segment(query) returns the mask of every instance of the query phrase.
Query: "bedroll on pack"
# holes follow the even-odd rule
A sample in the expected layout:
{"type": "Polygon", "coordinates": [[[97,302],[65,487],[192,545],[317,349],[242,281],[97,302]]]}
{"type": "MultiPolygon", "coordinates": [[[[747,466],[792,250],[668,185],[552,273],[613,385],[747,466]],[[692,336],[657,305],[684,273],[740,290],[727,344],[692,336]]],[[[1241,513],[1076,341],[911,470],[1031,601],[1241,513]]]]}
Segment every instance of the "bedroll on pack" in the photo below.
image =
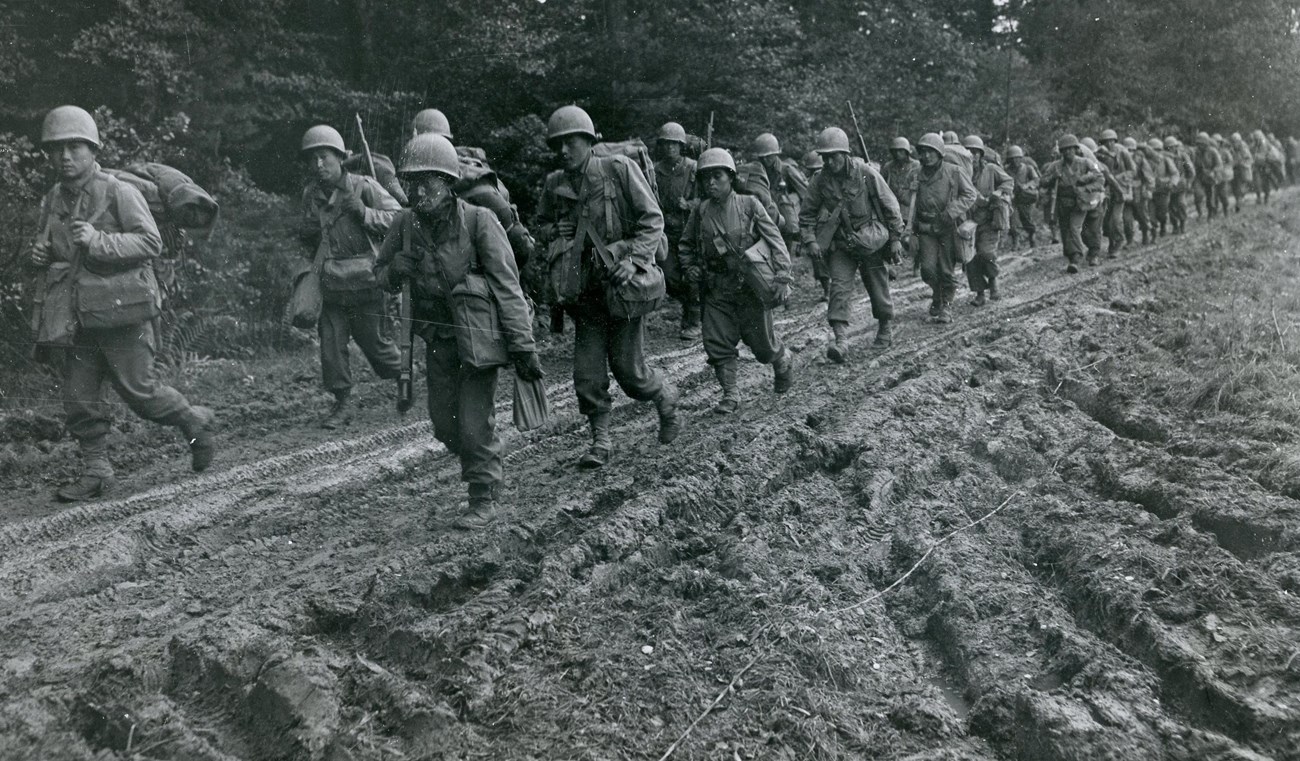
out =
{"type": "MultiPolygon", "coordinates": [[[[653,197],[659,198],[654,162],[650,150],[639,137],[619,142],[598,142],[592,148],[592,155],[599,157],[608,157],[621,156],[630,160],[639,167],[648,184],[653,197]]],[[[666,235],[661,235],[655,258],[657,264],[661,267],[667,262],[668,250],[668,241],[666,235]]]]}
{"type": "Polygon", "coordinates": [[[172,167],[157,163],[139,163],[130,165],[123,170],[107,169],[107,173],[131,185],[142,193],[158,225],[167,224],[177,228],[202,229],[210,227],[215,220],[219,211],[219,205],[213,197],[187,175],[172,167]]]}

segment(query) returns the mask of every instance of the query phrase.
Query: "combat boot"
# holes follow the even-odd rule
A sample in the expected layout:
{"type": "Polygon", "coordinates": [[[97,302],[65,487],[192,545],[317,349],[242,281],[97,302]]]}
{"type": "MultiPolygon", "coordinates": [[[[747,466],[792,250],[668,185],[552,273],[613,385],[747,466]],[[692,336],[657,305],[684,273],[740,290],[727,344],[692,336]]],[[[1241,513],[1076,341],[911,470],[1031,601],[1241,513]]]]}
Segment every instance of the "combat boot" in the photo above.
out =
{"type": "Polygon", "coordinates": [[[191,467],[194,472],[202,472],[210,466],[215,456],[216,450],[215,437],[212,430],[215,420],[215,415],[211,409],[200,406],[193,406],[184,413],[178,426],[188,443],[191,455],[191,467]]]}
{"type": "Polygon", "coordinates": [[[1000,292],[998,288],[996,278],[990,277],[988,280],[988,298],[992,301],[999,301],[1001,298],[1000,292]]]}
{"type": "Polygon", "coordinates": [[[818,303],[828,302],[830,293],[830,282],[828,278],[819,279],[820,291],[818,298],[818,303]]]}
{"type": "Polygon", "coordinates": [[[686,302],[683,306],[683,314],[678,340],[690,342],[700,340],[702,336],[700,306],[696,297],[695,303],[686,302]]]}
{"type": "Polygon", "coordinates": [[[335,401],[327,414],[322,420],[320,424],[323,429],[334,430],[351,423],[353,407],[350,389],[335,392],[335,401]]]}
{"type": "Polygon", "coordinates": [[[826,352],[828,359],[834,362],[842,364],[846,362],[849,355],[849,351],[847,345],[847,323],[835,322],[831,324],[834,336],[832,344],[828,346],[826,352]]]}
{"type": "Polygon", "coordinates": [[[85,501],[96,499],[110,492],[116,485],[115,478],[111,475],[103,476],[84,474],[75,483],[64,486],[57,490],[55,496],[58,501],[67,503],[85,501]]]}
{"type": "Polygon", "coordinates": [[[788,348],[783,347],[781,353],[773,360],[773,389],[776,394],[784,394],[792,388],[794,377],[793,359],[788,348]]]}
{"type": "Polygon", "coordinates": [[[588,451],[578,460],[578,468],[583,469],[593,469],[601,467],[608,461],[611,449],[611,442],[609,430],[610,424],[610,412],[599,412],[589,416],[589,420],[592,442],[588,451]]]}
{"type": "Polygon", "coordinates": [[[877,333],[873,342],[873,347],[877,349],[886,349],[892,345],[892,328],[890,319],[883,319],[878,321],[878,326],[877,333]]]}
{"type": "Polygon", "coordinates": [[[658,441],[662,444],[670,444],[676,439],[680,432],[680,423],[677,416],[678,390],[665,381],[658,396],[654,400],[659,418],[659,424],[658,441]]]}
{"type": "Polygon", "coordinates": [[[987,302],[984,290],[978,290],[975,297],[971,302],[973,306],[979,307],[984,306],[987,302]]]}
{"type": "Polygon", "coordinates": [[[942,301],[942,296],[941,291],[937,288],[935,288],[932,294],[931,303],[929,309],[929,316],[932,318],[938,315],[942,301]]]}
{"type": "Polygon", "coordinates": [[[491,524],[496,518],[499,512],[496,484],[469,483],[468,488],[469,499],[466,510],[452,522],[453,527],[462,530],[474,530],[483,528],[491,524]]]}
{"type": "Polygon", "coordinates": [[[716,365],[714,367],[715,376],[719,382],[722,392],[722,397],[713,409],[714,413],[721,415],[734,414],[739,408],[739,401],[737,391],[736,368],[734,361],[729,363],[716,365]]]}
{"type": "Polygon", "coordinates": [[[1032,230],[1027,233],[1028,248],[1032,250],[1035,248],[1035,234],[1032,230]]]}
{"type": "Polygon", "coordinates": [[[935,324],[948,324],[952,322],[951,311],[951,304],[947,301],[940,302],[939,310],[934,319],[935,324]]]}

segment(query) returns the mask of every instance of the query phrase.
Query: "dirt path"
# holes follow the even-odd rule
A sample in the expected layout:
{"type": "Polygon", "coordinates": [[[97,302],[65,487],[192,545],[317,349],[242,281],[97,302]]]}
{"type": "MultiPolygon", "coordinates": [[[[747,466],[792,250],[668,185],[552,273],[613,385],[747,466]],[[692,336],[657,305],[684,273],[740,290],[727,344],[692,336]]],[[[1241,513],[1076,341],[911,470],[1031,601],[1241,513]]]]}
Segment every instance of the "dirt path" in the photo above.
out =
{"type": "MultiPolygon", "coordinates": [[[[1198,338],[1218,281],[1262,276],[1235,263],[1248,255],[1282,294],[1300,294],[1296,193],[1279,201],[1069,277],[1056,250],[1007,258],[1004,300],[941,327],[922,322],[929,297],[909,275],[898,281],[899,333],[889,353],[866,354],[873,327],[861,318],[849,366],[826,364],[824,308],[810,304],[783,314],[778,329],[798,351],[798,388],[776,401],[766,368],[742,366],[743,412],[723,420],[708,412],[718,396],[700,350],[657,339],[655,363],[685,387],[688,429],[670,449],[655,445],[653,411],[625,400],[615,410],[616,459],[598,475],[571,469],[586,440],[568,383],[552,384],[556,421],[544,431],[507,435],[510,516],[486,532],[458,534],[447,527],[462,493],[458,467],[419,422],[240,462],[227,470],[0,527],[0,758],[659,759],[725,688],[727,694],[674,751],[672,758],[1300,759],[1300,508],[1300,465],[1287,469],[1300,424],[1247,391],[1244,371],[1223,381],[1214,407],[1163,391],[1198,338]],[[1162,346],[1184,326],[1187,344],[1162,346]]],[[[1257,371],[1282,358],[1296,315],[1283,302],[1273,355],[1251,359],[1257,371]]]]}

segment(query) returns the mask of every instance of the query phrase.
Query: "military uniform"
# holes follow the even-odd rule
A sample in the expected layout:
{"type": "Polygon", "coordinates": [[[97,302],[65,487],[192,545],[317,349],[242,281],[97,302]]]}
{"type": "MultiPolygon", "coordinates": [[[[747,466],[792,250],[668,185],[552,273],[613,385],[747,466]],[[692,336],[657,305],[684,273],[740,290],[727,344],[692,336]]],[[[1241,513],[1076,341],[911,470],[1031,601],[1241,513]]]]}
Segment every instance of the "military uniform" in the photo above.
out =
{"type": "Polygon", "coordinates": [[[1171,140],[1167,139],[1165,143],[1166,151],[1174,161],[1175,165],[1179,172],[1179,177],[1170,194],[1169,213],[1176,234],[1184,231],[1189,214],[1187,206],[1187,197],[1196,180],[1196,168],[1190,151],[1175,139],[1171,140]]]}
{"type": "MultiPolygon", "coordinates": [[[[131,410],[146,420],[177,427],[193,445],[212,417],[209,411],[191,406],[179,392],[157,380],[154,361],[158,337],[155,325],[162,301],[151,263],[161,252],[161,237],[143,196],[134,188],[103,171],[98,165],[75,184],[57,183],[45,197],[41,217],[42,242],[48,244],[49,264],[43,269],[34,321],[38,354],[47,357],[62,354],[62,391],[67,429],[80,445],[84,476],[100,480],[105,491],[114,474],[107,454],[107,438],[112,420],[102,389],[107,380],[131,410]],[[73,240],[73,224],[84,221],[95,229],[90,244],[79,247],[73,240]]],[[[99,496],[97,490],[71,497],[60,491],[60,499],[77,499],[99,496]]],[[[195,470],[207,467],[195,456],[195,470]]]]}
{"type": "Polygon", "coordinates": [[[1180,175],[1175,160],[1162,150],[1156,150],[1154,139],[1144,152],[1152,170],[1154,222],[1160,236],[1165,235],[1167,230],[1170,197],[1179,183],[1180,175]]]}
{"type": "Polygon", "coordinates": [[[920,162],[910,156],[903,160],[892,159],[883,165],[880,172],[899,204],[900,214],[905,221],[911,217],[911,206],[918,188],[921,168],[920,162]]]}
{"type": "Polygon", "coordinates": [[[462,481],[490,489],[502,481],[501,442],[495,431],[494,409],[498,371],[506,359],[478,367],[461,354],[456,335],[457,319],[451,300],[452,289],[466,281],[469,272],[484,277],[499,316],[501,335],[508,357],[524,352],[535,352],[530,311],[520,285],[518,272],[505,230],[492,212],[458,199],[442,213],[429,219],[413,211],[404,211],[392,225],[382,245],[374,270],[377,281],[390,291],[400,290],[404,277],[394,265],[396,258],[407,257],[405,267],[410,274],[413,326],[426,345],[428,411],[436,438],[461,459],[462,481]]]}
{"type": "Polygon", "coordinates": [[[1127,239],[1124,229],[1124,212],[1126,205],[1132,201],[1136,167],[1129,151],[1118,143],[1101,146],[1097,153],[1097,158],[1108,171],[1108,204],[1103,226],[1109,242],[1108,255],[1113,257],[1122,248],[1127,239]]]}
{"type": "Polygon", "coordinates": [[[1105,180],[1100,163],[1079,154],[1068,160],[1063,158],[1054,164],[1049,172],[1044,173],[1043,186],[1056,194],[1056,216],[1065,255],[1070,265],[1076,266],[1085,255],[1089,263],[1095,263],[1100,253],[1102,216],[1101,200],[1105,191],[1105,180]]]}
{"type": "Polygon", "coordinates": [[[1011,234],[1014,241],[1017,236],[1017,229],[1023,230],[1031,247],[1034,245],[1035,225],[1033,218],[1034,207],[1038,200],[1040,176],[1036,168],[1028,160],[1018,158],[1014,166],[1007,167],[1014,186],[1012,201],[1013,214],[1011,221],[1011,234]]]}
{"type": "MultiPolygon", "coordinates": [[[[558,223],[565,219],[582,229],[584,224],[610,248],[618,247],[625,258],[651,267],[664,227],[664,217],[641,170],[624,157],[590,157],[580,170],[572,174],[560,169],[547,176],[538,209],[537,237],[546,244],[559,238],[558,223]]],[[[588,416],[607,415],[612,403],[608,392],[610,371],[628,397],[640,401],[655,401],[665,388],[657,374],[646,366],[643,353],[644,318],[619,319],[612,315],[606,300],[607,273],[597,258],[588,235],[574,244],[582,247],[582,273],[583,291],[578,303],[564,308],[575,321],[574,385],[581,414],[588,416]]]]}
{"type": "Polygon", "coordinates": [[[400,208],[396,201],[372,178],[343,172],[333,186],[326,188],[315,182],[309,183],[303,191],[300,236],[310,258],[323,253],[321,280],[324,303],[318,325],[322,377],[325,388],[339,399],[347,399],[353,385],[349,359],[349,341],[355,341],[378,376],[384,379],[396,379],[400,372],[400,354],[394,341],[385,296],[372,274],[377,240],[382,238],[400,208]],[[360,218],[346,212],[341,205],[350,197],[358,197],[365,207],[360,218]]]}
{"type": "Polygon", "coordinates": [[[655,171],[659,205],[664,216],[664,230],[668,240],[668,262],[666,266],[672,296],[682,303],[682,328],[687,329],[700,325],[700,294],[698,284],[682,276],[679,249],[679,242],[692,210],[698,203],[695,174],[696,161],[686,157],[679,157],[676,162],[671,163],[663,158],[655,163],[655,171]]]}
{"type": "Polygon", "coordinates": [[[967,213],[978,197],[975,187],[964,171],[955,164],[944,162],[932,168],[923,167],[919,177],[917,204],[914,227],[919,240],[919,264],[922,279],[932,288],[931,314],[936,315],[955,299],[956,283],[955,270],[958,259],[956,247],[956,227],[964,221],[967,213]]]}
{"type": "Polygon", "coordinates": [[[1199,137],[1195,154],[1197,198],[1198,211],[1202,211],[1211,220],[1219,210],[1227,214],[1226,199],[1219,191],[1220,177],[1223,171],[1224,160],[1219,151],[1211,142],[1207,136],[1199,137]]]}
{"type": "Polygon", "coordinates": [[[1254,157],[1251,151],[1239,134],[1234,133],[1229,142],[1229,150],[1232,156],[1233,172],[1231,187],[1236,204],[1236,208],[1239,212],[1244,197],[1250,190],[1254,189],[1255,177],[1254,157]]]}
{"type": "Polygon", "coordinates": [[[973,183],[977,196],[969,211],[969,218],[976,223],[975,256],[965,267],[969,288],[978,294],[982,302],[983,293],[987,290],[992,298],[998,298],[997,279],[999,272],[997,254],[1002,235],[1009,227],[1009,206],[1015,185],[1013,178],[999,165],[983,157],[977,157],[973,170],[973,183]]]}
{"type": "Polygon", "coordinates": [[[809,185],[808,200],[800,214],[801,241],[805,248],[816,241],[826,257],[830,278],[828,320],[832,325],[849,323],[853,278],[860,275],[870,298],[873,318],[883,322],[891,320],[894,314],[890,293],[885,249],[865,251],[855,233],[870,221],[877,220],[887,228],[890,241],[901,240],[905,225],[897,199],[881,175],[860,159],[849,156],[845,174],[837,174],[824,167],[809,185]]]}
{"type": "Polygon", "coordinates": [[[732,191],[722,200],[704,199],[692,213],[680,241],[680,251],[683,268],[702,283],[703,311],[703,342],[709,364],[713,366],[726,396],[735,392],[738,342],[743,341],[761,364],[773,364],[778,373],[787,370],[791,362],[788,351],[774,334],[772,310],[759,299],[742,278],[741,253],[760,241],[767,242],[776,283],[788,285],[791,281],[789,256],[781,233],[757,198],[732,191]]]}
{"type": "Polygon", "coordinates": [[[1141,242],[1146,245],[1152,241],[1153,232],[1148,211],[1151,201],[1155,179],[1152,166],[1140,148],[1132,153],[1135,168],[1132,200],[1125,203],[1124,216],[1125,235],[1130,245],[1136,243],[1136,232],[1141,231],[1141,242]]]}

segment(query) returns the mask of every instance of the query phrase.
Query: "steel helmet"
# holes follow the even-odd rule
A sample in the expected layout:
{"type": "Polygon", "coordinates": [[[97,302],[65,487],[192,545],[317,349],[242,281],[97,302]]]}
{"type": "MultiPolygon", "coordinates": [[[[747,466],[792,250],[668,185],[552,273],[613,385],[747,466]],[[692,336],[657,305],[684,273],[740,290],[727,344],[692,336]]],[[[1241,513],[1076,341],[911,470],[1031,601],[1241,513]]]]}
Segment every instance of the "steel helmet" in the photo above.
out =
{"type": "Polygon", "coordinates": [[[945,147],[943,140],[938,133],[926,133],[918,140],[917,145],[918,153],[921,148],[928,148],[938,153],[943,154],[945,147]]]}
{"type": "Polygon", "coordinates": [[[338,131],[329,125],[317,125],[308,129],[303,136],[300,151],[305,152],[320,147],[328,147],[345,156],[348,154],[342,137],[338,131]]]}
{"type": "Polygon", "coordinates": [[[1149,139],[1147,144],[1151,149],[1155,151],[1159,151],[1163,150],[1163,144],[1159,138],[1154,137],[1149,139]]]}
{"type": "Polygon", "coordinates": [[[1238,132],[1234,132],[1231,136],[1231,141],[1238,142],[1242,141],[1242,135],[1238,132]]]}
{"type": "Polygon", "coordinates": [[[1172,149],[1178,147],[1179,143],[1176,137],[1172,136],[1169,136],[1164,139],[1163,144],[1164,148],[1168,149],[1172,149]]]}
{"type": "Polygon", "coordinates": [[[1131,137],[1125,137],[1122,141],[1123,146],[1130,150],[1135,150],[1138,148],[1138,144],[1135,138],[1131,137]]]}
{"type": "Polygon", "coordinates": [[[905,150],[912,154],[913,150],[911,145],[906,137],[900,136],[893,139],[889,150],[905,150]]]}
{"type": "Polygon", "coordinates": [[[669,141],[681,143],[682,145],[686,145],[686,134],[682,125],[676,122],[670,122],[665,123],[660,129],[657,136],[657,141],[669,141]]]}
{"type": "Polygon", "coordinates": [[[547,125],[547,143],[572,134],[581,134],[587,136],[594,142],[600,140],[592,121],[586,111],[575,105],[567,105],[559,108],[550,115],[547,125]]]}
{"type": "Polygon", "coordinates": [[[820,154],[815,151],[809,151],[803,155],[801,162],[803,168],[808,171],[821,170],[824,166],[824,162],[820,154]]]}
{"type": "Polygon", "coordinates": [[[1013,158],[1024,158],[1024,152],[1021,146],[1015,145],[1011,145],[1006,152],[1006,158],[1010,159],[1013,158]]]}
{"type": "Polygon", "coordinates": [[[1206,132],[1202,131],[1197,133],[1196,140],[1197,144],[1208,144],[1211,140],[1210,135],[1206,132]]]}
{"type": "Polygon", "coordinates": [[[700,156],[695,170],[699,174],[711,169],[723,168],[731,172],[734,178],[737,172],[736,166],[733,158],[727,150],[720,148],[711,148],[704,151],[700,156]]]}
{"type": "Polygon", "coordinates": [[[981,137],[973,134],[965,137],[962,141],[962,145],[969,150],[978,150],[982,152],[985,151],[985,145],[981,137]]]}
{"type": "Polygon", "coordinates": [[[751,146],[750,152],[754,158],[760,158],[771,155],[779,155],[781,151],[779,143],[776,137],[771,133],[762,133],[755,138],[751,146]]]}
{"type": "Polygon", "coordinates": [[[415,134],[437,134],[451,141],[453,137],[447,117],[438,109],[429,108],[419,111],[413,119],[412,126],[415,134]]]}
{"type": "Polygon", "coordinates": [[[1215,133],[1212,135],[1212,139],[1217,142],[1221,143],[1225,141],[1224,137],[1219,133],[1215,133]]]}
{"type": "Polygon", "coordinates": [[[403,149],[399,162],[398,174],[410,174],[424,172],[437,172],[455,179],[460,178],[460,164],[459,157],[451,143],[446,137],[431,132],[418,134],[408,141],[403,149]]]}
{"type": "Polygon", "coordinates": [[[815,151],[820,154],[825,154],[841,152],[850,153],[849,141],[846,133],[838,127],[828,127],[821,131],[817,137],[815,151]]]}
{"type": "Polygon", "coordinates": [[[1058,151],[1067,148],[1078,148],[1080,145],[1080,141],[1075,135],[1067,133],[1063,135],[1058,139],[1057,146],[1058,151]]]}
{"type": "Polygon", "coordinates": [[[1100,134],[1099,141],[1104,142],[1110,140],[1118,141],[1119,139],[1116,131],[1108,128],[1103,130],[1100,134]]]}
{"type": "Polygon", "coordinates": [[[1091,151],[1095,152],[1098,148],[1096,141],[1090,137],[1084,137],[1079,140],[1079,144],[1091,151]]]}
{"type": "Polygon", "coordinates": [[[959,143],[957,132],[950,130],[943,132],[942,137],[943,144],[950,144],[955,145],[959,143]]]}
{"type": "Polygon", "coordinates": [[[80,107],[68,105],[54,108],[47,113],[42,125],[41,144],[70,141],[83,141],[92,145],[97,149],[102,147],[97,126],[92,116],[80,107]]]}

